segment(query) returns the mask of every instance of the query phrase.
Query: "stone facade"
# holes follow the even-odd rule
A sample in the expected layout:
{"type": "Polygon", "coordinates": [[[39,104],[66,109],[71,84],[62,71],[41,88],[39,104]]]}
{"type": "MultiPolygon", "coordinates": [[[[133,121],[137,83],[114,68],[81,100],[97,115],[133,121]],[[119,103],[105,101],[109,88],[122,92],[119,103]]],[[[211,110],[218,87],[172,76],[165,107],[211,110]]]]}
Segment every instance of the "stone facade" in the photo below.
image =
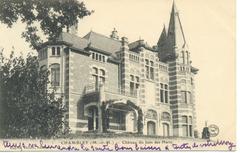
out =
{"type": "Polygon", "coordinates": [[[63,98],[64,102],[68,109],[64,119],[68,124],[72,133],[92,131],[103,132],[109,131],[119,133],[124,132],[137,133],[141,133],[145,135],[150,135],[186,137],[194,137],[194,132],[196,129],[196,121],[194,91],[194,76],[199,70],[191,66],[190,53],[187,46],[179,17],[175,4],[173,4],[168,31],[164,27],[158,43],[155,47],[151,47],[143,40],[139,40],[129,43],[126,37],[119,38],[115,28],[110,38],[92,31],[83,37],[79,37],[72,33],[62,33],[56,42],[47,42],[42,45],[39,51],[39,57],[41,68],[49,68],[51,84],[48,89],[55,90],[56,94],[63,98]]]}

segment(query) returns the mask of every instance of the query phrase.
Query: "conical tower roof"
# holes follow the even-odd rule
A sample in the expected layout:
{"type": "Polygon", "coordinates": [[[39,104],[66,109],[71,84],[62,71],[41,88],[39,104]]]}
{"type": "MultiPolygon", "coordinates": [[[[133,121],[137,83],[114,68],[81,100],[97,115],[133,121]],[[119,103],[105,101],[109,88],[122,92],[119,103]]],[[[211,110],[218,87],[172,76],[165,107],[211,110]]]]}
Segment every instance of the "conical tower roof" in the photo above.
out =
{"type": "Polygon", "coordinates": [[[160,46],[164,44],[167,38],[167,34],[166,29],[164,24],[164,26],[162,32],[158,41],[157,45],[160,46]]]}
{"type": "Polygon", "coordinates": [[[173,2],[171,14],[169,24],[168,31],[167,36],[168,34],[168,43],[170,46],[168,47],[177,48],[184,48],[186,46],[186,42],[185,37],[182,26],[179,15],[175,2],[173,2]]]}

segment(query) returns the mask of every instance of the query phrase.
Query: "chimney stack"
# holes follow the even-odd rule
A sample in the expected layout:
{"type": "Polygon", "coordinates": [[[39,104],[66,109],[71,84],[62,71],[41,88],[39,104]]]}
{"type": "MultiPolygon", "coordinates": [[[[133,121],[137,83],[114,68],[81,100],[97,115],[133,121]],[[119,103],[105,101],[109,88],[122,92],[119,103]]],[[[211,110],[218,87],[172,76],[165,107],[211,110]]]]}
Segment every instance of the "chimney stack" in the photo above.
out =
{"type": "Polygon", "coordinates": [[[69,32],[70,34],[77,35],[78,33],[78,23],[74,23],[71,27],[70,25],[69,32]]]}

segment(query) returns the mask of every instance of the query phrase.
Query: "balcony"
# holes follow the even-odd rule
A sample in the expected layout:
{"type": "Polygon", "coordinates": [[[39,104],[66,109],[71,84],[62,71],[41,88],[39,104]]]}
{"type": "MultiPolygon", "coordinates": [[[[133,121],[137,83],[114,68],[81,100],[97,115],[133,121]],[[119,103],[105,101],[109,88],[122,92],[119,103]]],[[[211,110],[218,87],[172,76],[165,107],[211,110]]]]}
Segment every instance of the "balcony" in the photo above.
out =
{"type": "MultiPolygon", "coordinates": [[[[115,92],[109,89],[109,90],[104,89],[104,85],[102,88],[104,92],[105,96],[105,100],[115,100],[124,99],[131,100],[133,102],[137,102],[139,92],[138,90],[134,90],[130,92],[124,91],[126,90],[119,89],[118,88],[116,92],[115,90],[115,92]]],[[[100,85],[96,86],[95,84],[90,84],[85,87],[85,92],[84,92],[87,96],[88,94],[92,95],[92,94],[100,92],[101,89],[100,85]]]]}

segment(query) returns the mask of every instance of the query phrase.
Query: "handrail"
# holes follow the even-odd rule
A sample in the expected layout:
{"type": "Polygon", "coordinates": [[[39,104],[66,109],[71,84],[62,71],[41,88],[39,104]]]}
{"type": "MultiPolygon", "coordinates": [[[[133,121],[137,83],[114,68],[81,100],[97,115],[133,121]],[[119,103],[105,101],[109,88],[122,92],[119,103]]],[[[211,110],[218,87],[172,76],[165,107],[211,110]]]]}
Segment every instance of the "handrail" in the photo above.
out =
{"type": "MultiPolygon", "coordinates": [[[[115,94],[121,95],[129,97],[137,98],[138,96],[138,92],[137,90],[133,90],[129,92],[126,91],[122,89],[118,88],[117,91],[118,92],[114,92],[111,90],[105,90],[105,92],[115,94]]],[[[100,86],[100,85],[95,86],[97,85],[93,83],[90,83],[92,84],[87,84],[89,85],[85,86],[85,94],[96,92],[99,92],[100,86]]]]}

